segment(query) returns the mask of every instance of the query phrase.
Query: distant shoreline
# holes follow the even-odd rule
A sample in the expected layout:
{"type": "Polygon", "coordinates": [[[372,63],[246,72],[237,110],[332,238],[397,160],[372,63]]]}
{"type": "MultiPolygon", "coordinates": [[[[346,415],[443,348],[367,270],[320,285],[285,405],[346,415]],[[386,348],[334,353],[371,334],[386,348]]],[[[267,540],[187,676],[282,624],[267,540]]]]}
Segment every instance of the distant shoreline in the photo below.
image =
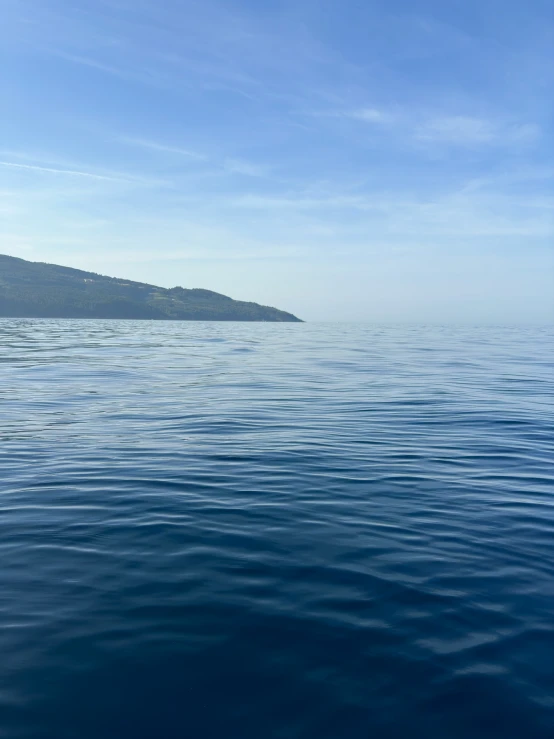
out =
{"type": "Polygon", "coordinates": [[[237,300],[206,289],[174,287],[168,288],[111,277],[62,266],[31,261],[0,254],[0,318],[54,319],[204,321],[239,322],[303,322],[298,317],[285,311],[251,302],[237,300]]]}

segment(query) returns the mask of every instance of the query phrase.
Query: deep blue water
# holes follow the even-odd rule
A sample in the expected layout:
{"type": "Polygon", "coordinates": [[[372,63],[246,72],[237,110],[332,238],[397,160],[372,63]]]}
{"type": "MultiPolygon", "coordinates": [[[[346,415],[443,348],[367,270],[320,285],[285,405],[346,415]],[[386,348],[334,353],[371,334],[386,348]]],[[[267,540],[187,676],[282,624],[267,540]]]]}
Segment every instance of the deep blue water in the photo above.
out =
{"type": "Polygon", "coordinates": [[[343,325],[0,320],[0,738],[5,739],[156,739],[222,737],[241,739],[404,739],[528,739],[554,737],[554,421],[553,332],[547,329],[386,328],[343,325]]]}

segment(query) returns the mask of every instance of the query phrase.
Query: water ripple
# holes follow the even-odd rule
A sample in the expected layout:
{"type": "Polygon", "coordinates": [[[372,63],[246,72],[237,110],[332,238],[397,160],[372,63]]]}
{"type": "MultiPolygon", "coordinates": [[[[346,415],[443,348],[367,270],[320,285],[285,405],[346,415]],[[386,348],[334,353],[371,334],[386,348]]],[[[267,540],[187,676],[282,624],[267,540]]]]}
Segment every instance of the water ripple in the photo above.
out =
{"type": "Polygon", "coordinates": [[[417,737],[547,739],[554,735],[554,394],[551,329],[472,329],[312,325],[0,320],[0,558],[0,738],[57,739],[211,737],[333,739],[417,737]]]}

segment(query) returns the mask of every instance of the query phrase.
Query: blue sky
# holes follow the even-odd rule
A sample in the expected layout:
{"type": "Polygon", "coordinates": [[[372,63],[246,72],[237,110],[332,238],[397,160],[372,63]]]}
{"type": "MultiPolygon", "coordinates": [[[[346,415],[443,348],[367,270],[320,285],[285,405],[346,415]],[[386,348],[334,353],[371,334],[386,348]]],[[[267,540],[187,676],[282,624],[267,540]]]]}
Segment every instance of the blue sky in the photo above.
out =
{"type": "Polygon", "coordinates": [[[168,286],[206,287],[240,298],[276,305],[311,320],[474,322],[546,322],[552,319],[554,287],[554,153],[553,149],[554,13],[550,0],[453,0],[373,2],[369,0],[163,0],[3,0],[0,36],[3,49],[0,136],[0,252],[33,260],[49,261],[168,286]]]}

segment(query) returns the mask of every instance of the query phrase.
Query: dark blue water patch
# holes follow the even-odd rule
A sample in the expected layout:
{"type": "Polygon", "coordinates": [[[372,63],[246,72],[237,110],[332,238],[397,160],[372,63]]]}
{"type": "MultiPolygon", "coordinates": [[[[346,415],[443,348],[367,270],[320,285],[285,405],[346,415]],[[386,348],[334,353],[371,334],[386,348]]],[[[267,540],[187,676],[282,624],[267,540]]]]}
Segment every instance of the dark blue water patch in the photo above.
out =
{"type": "Polygon", "coordinates": [[[542,739],[554,735],[554,406],[552,332],[545,329],[388,328],[363,326],[0,320],[1,401],[0,406],[0,737],[8,739],[114,739],[162,737],[423,738],[542,739]]]}

